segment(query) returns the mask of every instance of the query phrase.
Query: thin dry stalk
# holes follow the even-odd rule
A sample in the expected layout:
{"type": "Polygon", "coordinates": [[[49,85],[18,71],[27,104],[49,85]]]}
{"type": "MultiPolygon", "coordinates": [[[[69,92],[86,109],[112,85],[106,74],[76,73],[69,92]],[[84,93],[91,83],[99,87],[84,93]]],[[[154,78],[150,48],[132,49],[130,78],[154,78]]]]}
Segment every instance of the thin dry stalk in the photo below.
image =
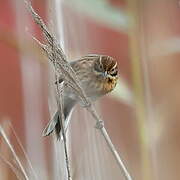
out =
{"type": "Polygon", "coordinates": [[[17,142],[21,149],[22,153],[23,153],[26,160],[30,168],[33,175],[34,175],[34,179],[38,179],[38,177],[34,169],[28,156],[20,140],[13,127],[11,123],[9,123],[9,125],[17,141],[17,142]]]}
{"type": "MultiPolygon", "coordinates": [[[[71,180],[71,177],[70,166],[68,152],[67,147],[67,143],[66,138],[64,125],[65,119],[63,111],[64,107],[63,108],[64,104],[63,92],[64,90],[64,81],[60,82],[62,83],[58,83],[59,81],[59,76],[55,73],[56,81],[57,82],[56,85],[56,99],[59,111],[58,111],[59,113],[61,129],[64,145],[64,149],[66,165],[67,172],[68,176],[68,180],[71,180]]],[[[54,67],[55,65],[55,71],[56,73],[57,71],[57,63],[56,52],[55,54],[54,52],[53,57],[55,61],[54,67]]]]}
{"type": "Polygon", "coordinates": [[[87,97],[85,93],[81,87],[75,73],[68,62],[66,57],[55,36],[50,32],[40,16],[35,12],[30,3],[28,0],[24,0],[26,6],[28,10],[31,14],[35,22],[38,24],[42,31],[47,44],[43,45],[45,44],[39,43],[39,44],[46,53],[49,59],[53,64],[55,68],[55,70],[58,75],[62,75],[63,73],[63,79],[65,83],[70,83],[73,88],[77,94],[82,100],[84,104],[84,105],[94,118],[96,121],[96,126],[101,132],[103,136],[115,159],[126,180],[130,180],[132,179],[130,175],[124,165],[120,157],[111,141],[109,136],[104,126],[103,122],[99,117],[96,112],[94,107],[91,102],[87,97]],[[56,57],[56,59],[53,58],[56,57]]]}
{"type": "Polygon", "coordinates": [[[4,155],[0,155],[0,159],[6,164],[7,164],[14,173],[16,175],[17,179],[22,180],[24,179],[18,169],[9,161],[2,156],[4,155]]]}
{"type": "Polygon", "coordinates": [[[19,167],[24,176],[26,180],[29,180],[29,178],[24,168],[22,163],[21,162],[14,149],[7,136],[5,132],[4,133],[4,128],[3,130],[2,126],[0,126],[0,133],[4,140],[8,146],[12,154],[15,159],[15,161],[19,167]]]}
{"type": "MultiPolygon", "coordinates": [[[[57,102],[59,110],[58,112],[59,112],[60,121],[62,134],[64,145],[65,159],[66,163],[66,167],[68,176],[68,180],[71,180],[71,177],[70,166],[68,152],[67,145],[66,136],[65,129],[64,125],[65,119],[63,111],[64,107],[63,109],[63,103],[64,105],[63,100],[64,102],[63,97],[63,88],[64,88],[63,86],[64,82],[59,83],[61,84],[57,83],[56,86],[56,88],[57,102]]],[[[61,139],[61,136],[60,137],[61,139]]]]}

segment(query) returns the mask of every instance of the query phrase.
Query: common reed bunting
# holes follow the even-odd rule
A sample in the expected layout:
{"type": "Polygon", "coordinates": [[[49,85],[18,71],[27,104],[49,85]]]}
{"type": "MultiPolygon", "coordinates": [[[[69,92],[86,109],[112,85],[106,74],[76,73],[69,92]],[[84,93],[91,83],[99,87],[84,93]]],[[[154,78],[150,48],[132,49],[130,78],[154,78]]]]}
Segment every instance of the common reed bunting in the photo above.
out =
{"type": "MultiPolygon", "coordinates": [[[[118,77],[118,71],[117,64],[116,60],[109,56],[103,55],[98,55],[94,54],[92,55],[88,55],[81,58],[77,60],[70,62],[70,64],[73,69],[76,73],[78,79],[79,79],[80,83],[87,96],[91,101],[95,101],[100,97],[112,91],[115,87],[117,83],[118,77]]],[[[67,120],[69,115],[72,111],[74,107],[80,100],[71,89],[67,87],[67,88],[64,89],[64,111],[65,123],[67,120]]],[[[59,112],[57,111],[52,119],[44,130],[43,132],[43,136],[46,136],[50,135],[55,129],[55,132],[58,139],[60,136],[61,127],[60,122],[59,112]]]]}

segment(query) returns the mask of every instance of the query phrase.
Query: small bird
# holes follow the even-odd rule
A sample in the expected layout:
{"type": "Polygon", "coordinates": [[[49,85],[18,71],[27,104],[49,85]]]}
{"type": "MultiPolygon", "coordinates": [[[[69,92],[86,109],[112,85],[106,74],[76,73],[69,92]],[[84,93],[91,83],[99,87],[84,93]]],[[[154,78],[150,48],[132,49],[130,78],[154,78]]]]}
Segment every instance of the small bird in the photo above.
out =
{"type": "MultiPolygon", "coordinates": [[[[77,60],[70,62],[71,67],[72,67],[76,74],[81,86],[89,99],[92,101],[95,101],[100,97],[112,91],[115,87],[117,83],[118,77],[118,72],[117,61],[113,58],[109,56],[105,55],[90,54],[90,55],[85,56],[77,60]]],[[[66,122],[68,118],[74,107],[80,100],[70,88],[66,87],[65,86],[63,95],[64,101],[64,112],[65,122],[66,122]]],[[[43,136],[47,136],[50,135],[54,130],[55,132],[58,140],[60,137],[61,126],[60,121],[59,112],[57,111],[52,119],[44,130],[43,132],[43,136]]]]}

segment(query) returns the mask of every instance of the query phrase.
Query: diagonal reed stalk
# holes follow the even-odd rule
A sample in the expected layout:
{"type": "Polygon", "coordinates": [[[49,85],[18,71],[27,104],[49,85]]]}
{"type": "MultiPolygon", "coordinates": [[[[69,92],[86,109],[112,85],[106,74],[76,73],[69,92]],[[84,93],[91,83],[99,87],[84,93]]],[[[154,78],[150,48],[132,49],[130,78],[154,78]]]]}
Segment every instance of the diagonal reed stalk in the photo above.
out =
{"type": "Polygon", "coordinates": [[[29,165],[30,168],[35,180],[38,180],[38,177],[35,171],[29,158],[20,140],[11,123],[8,123],[8,124],[10,127],[14,136],[15,136],[17,142],[22,152],[23,153],[28,165],[29,165]]]}
{"type": "MultiPolygon", "coordinates": [[[[13,156],[18,167],[24,176],[25,179],[28,180],[29,180],[29,178],[24,167],[23,166],[23,165],[20,160],[17,154],[14,149],[14,148],[9,139],[4,131],[3,127],[0,125],[0,134],[8,146],[8,147],[10,150],[13,156]]],[[[10,167],[14,170],[14,166],[11,165],[10,167]]],[[[10,165],[8,161],[4,161],[9,165],[10,165]]]]}
{"type": "Polygon", "coordinates": [[[25,179],[21,176],[23,175],[20,173],[18,168],[14,166],[11,162],[4,158],[3,155],[0,154],[0,159],[6,164],[8,164],[6,165],[10,167],[9,168],[13,171],[17,178],[17,179],[21,180],[25,179]]]}
{"type": "MultiPolygon", "coordinates": [[[[103,122],[98,115],[93,105],[89,99],[87,97],[83,89],[82,89],[74,71],[71,67],[67,60],[67,58],[62,49],[54,34],[50,32],[40,16],[36,13],[34,9],[33,9],[29,0],[24,0],[26,7],[32,16],[32,17],[37,25],[38,24],[43,34],[46,41],[46,45],[37,40],[36,41],[44,51],[51,62],[54,66],[55,71],[56,75],[60,76],[63,78],[65,83],[69,84],[77,95],[80,97],[84,105],[96,121],[96,128],[99,129],[105,140],[115,159],[123,175],[126,180],[132,180],[132,179],[121,159],[114,146],[104,126],[103,122]]],[[[67,163],[66,166],[68,166],[67,163]]]]}

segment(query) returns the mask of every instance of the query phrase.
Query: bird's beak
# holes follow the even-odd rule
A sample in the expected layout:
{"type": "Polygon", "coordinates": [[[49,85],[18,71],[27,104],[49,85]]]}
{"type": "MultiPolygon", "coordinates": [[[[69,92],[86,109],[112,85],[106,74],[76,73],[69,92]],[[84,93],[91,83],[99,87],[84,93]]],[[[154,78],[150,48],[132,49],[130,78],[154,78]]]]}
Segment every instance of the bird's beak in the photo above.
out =
{"type": "Polygon", "coordinates": [[[106,70],[103,74],[103,78],[104,76],[106,79],[107,75],[107,71],[106,70]]]}

